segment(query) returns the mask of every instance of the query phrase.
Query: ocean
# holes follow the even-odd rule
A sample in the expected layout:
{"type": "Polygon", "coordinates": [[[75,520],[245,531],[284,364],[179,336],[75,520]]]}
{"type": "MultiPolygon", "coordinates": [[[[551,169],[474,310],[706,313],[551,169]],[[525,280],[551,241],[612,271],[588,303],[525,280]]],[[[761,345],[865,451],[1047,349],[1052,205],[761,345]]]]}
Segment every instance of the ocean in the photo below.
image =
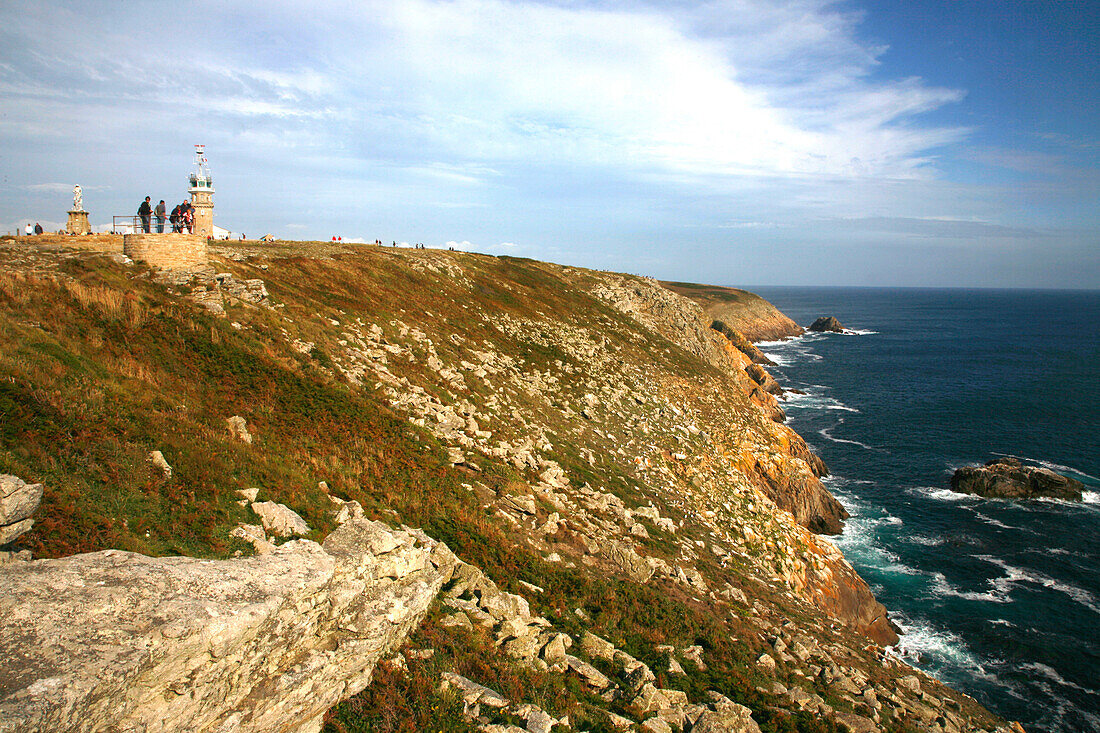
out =
{"type": "Polygon", "coordinates": [[[1000,290],[784,288],[753,288],[803,326],[823,315],[834,315],[851,333],[811,335],[759,345],[778,365],[769,369],[784,386],[805,391],[785,401],[790,426],[804,436],[833,472],[825,483],[852,515],[837,543],[905,633],[893,652],[1031,731],[1100,732],[1100,293],[1000,290]],[[949,491],[953,470],[1009,454],[1082,481],[1087,489],[1083,503],[1048,500],[1017,502],[971,497],[949,491]]]}

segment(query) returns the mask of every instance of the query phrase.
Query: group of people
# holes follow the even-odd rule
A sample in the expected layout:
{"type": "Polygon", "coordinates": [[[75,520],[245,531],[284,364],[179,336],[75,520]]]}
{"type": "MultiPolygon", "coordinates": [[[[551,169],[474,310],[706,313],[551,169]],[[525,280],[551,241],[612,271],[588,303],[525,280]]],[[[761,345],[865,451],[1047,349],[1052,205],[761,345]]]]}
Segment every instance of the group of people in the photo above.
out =
{"type": "Polygon", "coordinates": [[[185,230],[189,233],[193,233],[194,213],[194,207],[190,201],[185,201],[175,206],[171,213],[167,214],[165,201],[161,200],[154,208],[151,204],[151,199],[148,195],[140,205],[137,214],[141,221],[141,225],[143,233],[150,233],[153,216],[157,221],[157,233],[164,233],[165,221],[167,217],[173,233],[181,233],[185,230]]]}

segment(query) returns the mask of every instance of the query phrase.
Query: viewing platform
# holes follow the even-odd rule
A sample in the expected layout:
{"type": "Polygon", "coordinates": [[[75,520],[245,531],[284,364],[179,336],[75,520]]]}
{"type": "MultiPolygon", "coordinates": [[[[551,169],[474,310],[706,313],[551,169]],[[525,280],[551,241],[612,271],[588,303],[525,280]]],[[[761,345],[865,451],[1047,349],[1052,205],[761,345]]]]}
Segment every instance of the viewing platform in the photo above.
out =
{"type": "Polygon", "coordinates": [[[205,235],[167,232],[168,233],[132,233],[123,235],[123,253],[135,261],[141,261],[160,269],[172,270],[196,268],[208,263],[207,239],[205,235]]]}

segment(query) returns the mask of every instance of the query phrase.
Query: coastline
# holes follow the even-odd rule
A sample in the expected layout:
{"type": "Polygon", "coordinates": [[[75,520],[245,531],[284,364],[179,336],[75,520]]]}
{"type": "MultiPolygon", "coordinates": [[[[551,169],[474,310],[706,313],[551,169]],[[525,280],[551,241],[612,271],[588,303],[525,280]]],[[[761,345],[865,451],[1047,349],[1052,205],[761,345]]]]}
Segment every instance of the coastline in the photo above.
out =
{"type": "Polygon", "coordinates": [[[774,288],[763,293],[803,320],[828,312],[876,333],[865,338],[818,337],[764,350],[779,357],[781,379],[810,393],[784,405],[795,427],[810,439],[837,474],[826,481],[853,515],[838,542],[906,631],[898,650],[909,662],[966,691],[999,712],[1040,730],[1085,731],[1100,723],[1095,684],[1091,684],[1087,661],[1097,650],[1079,631],[1097,622],[1097,583],[1086,538],[1096,519],[1095,504],[1089,504],[1090,436],[1079,442],[1075,425],[1098,413],[1095,394],[1085,391],[1096,338],[1083,327],[1095,315],[1098,299],[1095,293],[801,288],[774,288]],[[1087,482],[1084,504],[1039,499],[1018,503],[954,494],[948,484],[955,468],[995,458],[1004,453],[1087,482]],[[1024,317],[1044,325],[1024,335],[1010,325],[1024,317]],[[1055,607],[1064,624],[1050,615],[1055,607]]]}

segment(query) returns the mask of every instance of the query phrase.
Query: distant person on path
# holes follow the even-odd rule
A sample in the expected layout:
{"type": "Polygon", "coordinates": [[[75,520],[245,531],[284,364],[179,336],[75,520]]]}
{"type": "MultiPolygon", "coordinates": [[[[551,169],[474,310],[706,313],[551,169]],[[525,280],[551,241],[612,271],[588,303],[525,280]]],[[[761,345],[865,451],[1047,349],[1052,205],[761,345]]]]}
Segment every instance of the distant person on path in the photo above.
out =
{"type": "Polygon", "coordinates": [[[32,225],[28,222],[25,226],[24,233],[25,231],[25,236],[31,236],[33,232],[32,225]]]}
{"type": "Polygon", "coordinates": [[[34,234],[39,235],[43,234],[44,230],[40,223],[36,223],[34,227],[34,234]]]}
{"type": "Polygon", "coordinates": [[[164,226],[166,215],[166,208],[164,200],[160,200],[154,211],[157,219],[157,233],[164,233],[164,226]]]}
{"type": "Polygon", "coordinates": [[[143,202],[141,203],[137,212],[141,220],[142,229],[144,233],[150,233],[152,208],[150,202],[150,197],[146,196],[143,202]]]}

